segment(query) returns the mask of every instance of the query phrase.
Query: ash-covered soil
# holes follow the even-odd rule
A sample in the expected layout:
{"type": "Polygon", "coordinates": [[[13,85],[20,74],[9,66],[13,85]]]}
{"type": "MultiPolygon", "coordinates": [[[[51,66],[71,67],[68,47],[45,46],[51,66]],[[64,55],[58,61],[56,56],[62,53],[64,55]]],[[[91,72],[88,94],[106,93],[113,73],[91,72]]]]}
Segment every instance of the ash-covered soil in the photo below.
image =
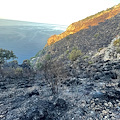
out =
{"type": "MultiPolygon", "coordinates": [[[[120,120],[120,80],[119,76],[120,72],[120,61],[113,62],[109,61],[103,61],[97,62],[92,64],[88,66],[83,63],[78,65],[80,69],[75,71],[79,72],[74,76],[69,76],[63,79],[55,86],[58,90],[54,95],[50,83],[46,82],[47,81],[38,74],[34,77],[28,78],[5,78],[1,77],[0,80],[0,120],[120,120]]],[[[73,71],[71,67],[71,72],[73,71]]]]}

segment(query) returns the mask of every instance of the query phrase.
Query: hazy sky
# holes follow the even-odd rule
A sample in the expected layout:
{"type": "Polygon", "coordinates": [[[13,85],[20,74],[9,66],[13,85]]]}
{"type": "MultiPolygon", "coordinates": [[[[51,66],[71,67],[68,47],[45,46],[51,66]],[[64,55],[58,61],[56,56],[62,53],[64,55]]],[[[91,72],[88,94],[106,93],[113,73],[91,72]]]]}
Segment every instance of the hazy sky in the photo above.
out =
{"type": "Polygon", "coordinates": [[[120,0],[0,0],[0,18],[14,19],[17,20],[31,21],[44,23],[48,23],[59,24],[68,25],[72,23],[82,19],[88,16],[96,13],[102,10],[104,10],[117,4],[120,3],[120,0]]]}

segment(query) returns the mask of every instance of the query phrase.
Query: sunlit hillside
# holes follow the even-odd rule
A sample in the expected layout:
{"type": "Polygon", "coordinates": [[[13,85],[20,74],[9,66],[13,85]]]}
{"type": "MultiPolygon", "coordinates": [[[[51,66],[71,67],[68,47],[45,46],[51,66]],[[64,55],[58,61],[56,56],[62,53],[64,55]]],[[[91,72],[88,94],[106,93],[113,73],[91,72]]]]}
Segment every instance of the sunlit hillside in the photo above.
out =
{"type": "Polygon", "coordinates": [[[95,26],[99,24],[100,22],[104,22],[104,21],[113,17],[119,13],[120,13],[120,4],[119,4],[115,6],[106,10],[104,10],[94,15],[88,17],[84,19],[77,22],[73,23],[70,25],[68,27],[66,31],[58,35],[54,35],[49,38],[47,42],[47,45],[50,45],[62,39],[71,34],[73,34],[83,29],[86,29],[90,27],[88,26],[95,26]]]}

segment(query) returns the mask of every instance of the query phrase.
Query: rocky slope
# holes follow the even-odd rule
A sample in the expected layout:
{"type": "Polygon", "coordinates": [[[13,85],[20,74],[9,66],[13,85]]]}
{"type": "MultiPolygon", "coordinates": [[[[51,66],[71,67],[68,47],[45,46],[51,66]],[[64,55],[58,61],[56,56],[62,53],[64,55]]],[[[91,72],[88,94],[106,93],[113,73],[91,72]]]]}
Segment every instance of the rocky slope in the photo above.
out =
{"type": "Polygon", "coordinates": [[[58,92],[56,94],[52,94],[51,84],[39,74],[36,74],[35,77],[27,78],[5,78],[1,77],[0,80],[0,119],[3,120],[119,120],[120,118],[120,61],[105,61],[101,60],[99,55],[99,57],[95,59],[94,63],[88,65],[88,61],[79,59],[70,65],[68,69],[70,73],[66,78],[59,79],[57,85],[58,92]]]}
{"type": "Polygon", "coordinates": [[[90,27],[88,26],[95,26],[99,24],[100,22],[104,22],[104,21],[113,17],[119,13],[120,13],[120,4],[118,5],[117,5],[104,11],[102,11],[94,15],[88,17],[84,19],[77,22],[73,23],[70,25],[68,27],[66,31],[58,35],[54,35],[49,38],[47,42],[46,46],[49,45],[50,45],[62,39],[71,34],[73,34],[83,29],[86,29],[90,27]]]}
{"type": "MultiPolygon", "coordinates": [[[[76,61],[64,63],[64,67],[66,67],[67,72],[67,76],[62,75],[62,77],[52,77],[53,80],[57,79],[56,89],[58,90],[53,95],[53,89],[51,81],[51,78],[47,79],[43,74],[42,71],[30,77],[23,77],[18,78],[2,76],[0,78],[0,119],[3,120],[72,120],[119,120],[120,118],[120,61],[114,54],[118,53],[116,52],[118,46],[115,46],[115,41],[119,39],[120,36],[118,36],[112,40],[110,44],[103,49],[99,50],[94,56],[90,53],[88,57],[84,58],[79,57],[76,61]],[[110,54],[106,55],[106,52],[110,54]],[[107,57],[107,60],[103,59],[107,57]],[[88,61],[92,60],[91,63],[88,61]]],[[[49,70],[55,69],[56,70],[60,68],[57,64],[57,69],[53,68],[49,70]]],[[[62,66],[63,68],[62,64],[59,64],[62,66]]]]}
{"type": "MultiPolygon", "coordinates": [[[[20,72],[19,77],[12,74],[12,76],[9,76],[9,69],[2,68],[0,72],[0,120],[120,120],[120,14],[117,15],[104,22],[98,24],[100,25],[90,27],[87,29],[82,30],[59,41],[51,45],[46,47],[41,51],[33,58],[31,59],[31,63],[35,69],[36,67],[42,68],[34,71],[28,64],[27,61],[19,67],[24,68],[23,71],[19,71],[17,74],[20,72]],[[77,49],[82,51],[82,55],[73,61],[67,58],[71,51],[77,49]],[[5,74],[1,73],[5,70],[5,74]]],[[[17,65],[10,64],[12,71],[17,65]]]]}
{"type": "Polygon", "coordinates": [[[104,22],[99,23],[99,25],[90,27],[87,29],[81,30],[78,32],[72,35],[70,35],[55,43],[50,46],[45,47],[42,51],[37,54],[31,61],[31,62],[34,66],[39,62],[43,60],[46,55],[51,55],[52,59],[58,59],[56,60],[62,59],[64,61],[68,61],[68,56],[74,48],[81,50],[84,56],[91,54],[95,54],[98,50],[108,46],[115,37],[120,34],[120,14],[117,14],[116,16],[104,22]]]}

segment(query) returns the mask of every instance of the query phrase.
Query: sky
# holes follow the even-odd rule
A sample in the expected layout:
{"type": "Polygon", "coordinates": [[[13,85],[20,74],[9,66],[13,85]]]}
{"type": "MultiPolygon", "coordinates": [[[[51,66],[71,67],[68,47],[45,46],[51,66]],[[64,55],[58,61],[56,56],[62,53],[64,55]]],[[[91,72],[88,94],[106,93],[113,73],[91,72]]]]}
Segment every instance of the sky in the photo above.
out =
{"type": "Polygon", "coordinates": [[[0,0],[0,18],[18,20],[27,21],[43,23],[58,24],[64,25],[68,25],[72,23],[80,20],[86,17],[94,14],[101,11],[118,4],[119,2],[120,4],[120,0],[0,0]]]}

